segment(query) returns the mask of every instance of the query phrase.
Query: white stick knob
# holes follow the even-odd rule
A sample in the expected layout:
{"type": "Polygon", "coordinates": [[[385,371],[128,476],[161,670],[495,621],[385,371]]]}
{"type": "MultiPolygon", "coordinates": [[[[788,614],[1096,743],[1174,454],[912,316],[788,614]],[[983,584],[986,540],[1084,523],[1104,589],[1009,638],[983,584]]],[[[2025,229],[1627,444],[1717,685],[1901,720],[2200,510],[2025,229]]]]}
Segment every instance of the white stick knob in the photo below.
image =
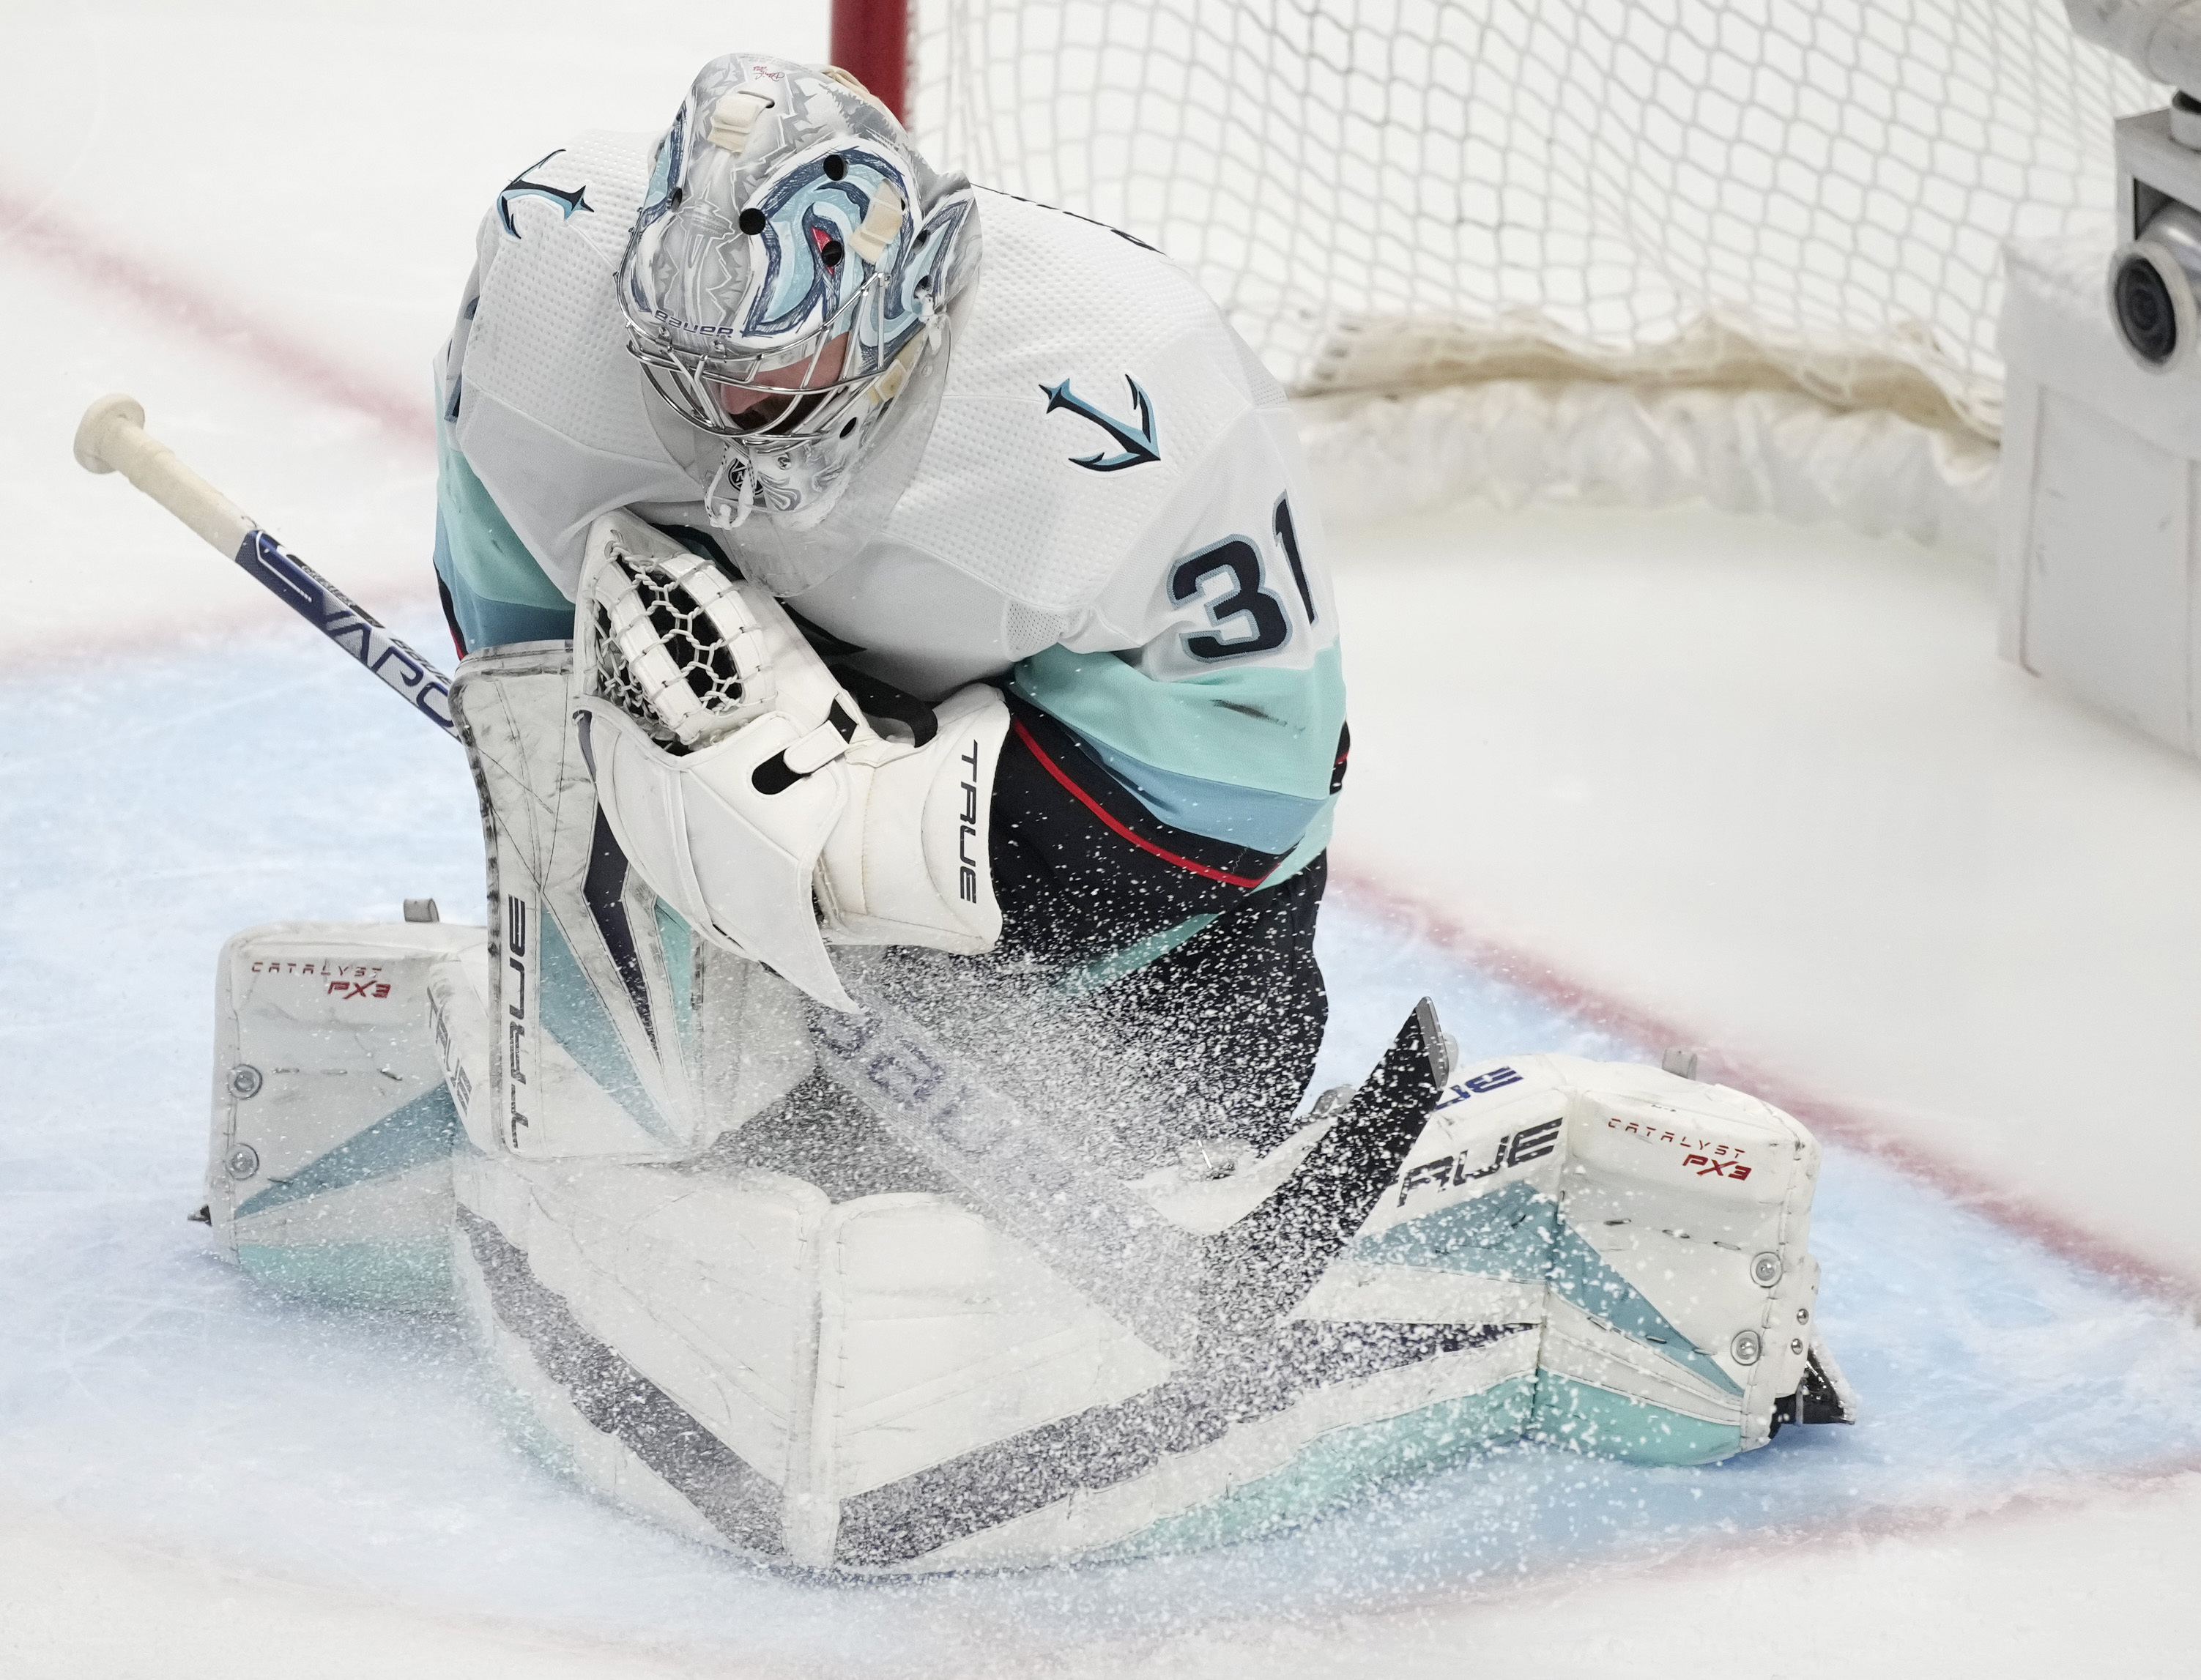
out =
{"type": "Polygon", "coordinates": [[[156,500],[214,547],[232,559],[257,523],[180,461],[171,450],[144,430],[144,409],[135,399],[118,392],[98,399],[87,409],[74,436],[74,455],[79,464],[91,472],[120,471],[135,488],[156,500]]]}

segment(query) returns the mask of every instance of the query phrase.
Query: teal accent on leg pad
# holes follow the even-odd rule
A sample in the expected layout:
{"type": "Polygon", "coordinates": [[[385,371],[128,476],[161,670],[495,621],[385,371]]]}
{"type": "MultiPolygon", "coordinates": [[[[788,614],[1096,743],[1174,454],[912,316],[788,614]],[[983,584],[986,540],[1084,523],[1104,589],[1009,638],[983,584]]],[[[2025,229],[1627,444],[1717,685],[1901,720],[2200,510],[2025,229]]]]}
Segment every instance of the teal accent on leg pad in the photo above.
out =
{"type": "Polygon", "coordinates": [[[440,1083],[281,1180],[272,1182],[237,1206],[234,1218],[247,1219],[314,1196],[329,1193],[370,1180],[388,1178],[449,1156],[462,1131],[458,1114],[447,1087],[440,1083]]]}
{"type": "Polygon", "coordinates": [[[1547,1371],[1539,1375],[1533,1416],[1528,1425],[1528,1439],[1590,1455],[1652,1465],[1679,1466],[1705,1464],[1733,1456],[1742,1449],[1738,1425],[1707,1422],[1547,1371]]]}
{"type": "Polygon", "coordinates": [[[448,1240],[437,1238],[383,1243],[320,1243],[274,1246],[239,1243],[235,1254],[241,1269],[261,1283],[286,1295],[331,1305],[422,1313],[447,1313],[455,1310],[448,1240]]]}
{"type": "Polygon", "coordinates": [[[691,1054],[695,1047],[696,1027],[694,1016],[694,934],[688,922],[661,900],[657,901],[654,917],[669,980],[678,1034],[691,1054]]]}
{"type": "Polygon", "coordinates": [[[1197,1550],[1242,1542],[1345,1507],[1388,1484],[1426,1476],[1521,1437],[1535,1402],[1533,1378],[1508,1378],[1481,1392],[1435,1403],[1394,1418],[1332,1430],[1318,1437],[1287,1465],[1200,1507],[1159,1521],[1098,1555],[1106,1560],[1197,1550]]]}
{"type": "Polygon", "coordinates": [[[1355,1242],[1353,1257],[1367,1263],[1459,1272],[1517,1282],[1542,1282],[1549,1276],[1552,1238],[1558,1221],[1558,1203],[1524,1179],[1471,1200],[1462,1201],[1355,1242]]]}
{"type": "Polygon", "coordinates": [[[1569,1302],[1646,1346],[1717,1389],[1740,1396],[1742,1388],[1714,1360],[1701,1352],[1641,1292],[1611,1267],[1582,1236],[1558,1215],[1558,1203],[1524,1180],[1481,1197],[1452,1205],[1355,1244],[1354,1257],[1374,1263],[1450,1270],[1520,1282],[1547,1281],[1569,1302]]]}
{"type": "Polygon", "coordinates": [[[675,1142],[674,1131],[646,1091],[607,1008],[583,970],[560,924],[545,907],[539,916],[538,980],[541,1016],[544,1029],[592,1080],[613,1098],[650,1136],[668,1145],[675,1142]]]}

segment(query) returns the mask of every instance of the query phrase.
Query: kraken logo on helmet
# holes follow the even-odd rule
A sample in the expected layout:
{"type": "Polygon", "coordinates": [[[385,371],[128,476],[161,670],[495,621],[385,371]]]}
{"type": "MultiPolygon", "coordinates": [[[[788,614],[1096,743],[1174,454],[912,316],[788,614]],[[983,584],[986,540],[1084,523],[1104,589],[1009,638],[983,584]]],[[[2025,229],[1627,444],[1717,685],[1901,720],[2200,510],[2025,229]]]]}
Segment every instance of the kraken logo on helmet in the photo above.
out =
{"type": "Polygon", "coordinates": [[[888,112],[842,73],[738,53],[705,65],[659,147],[619,279],[631,346],[654,392],[684,422],[725,445],[703,500],[713,524],[737,526],[756,507],[814,520],[841,491],[851,466],[876,442],[895,402],[929,359],[944,359],[951,305],[977,270],[977,225],[967,181],[933,173],[888,112]]]}

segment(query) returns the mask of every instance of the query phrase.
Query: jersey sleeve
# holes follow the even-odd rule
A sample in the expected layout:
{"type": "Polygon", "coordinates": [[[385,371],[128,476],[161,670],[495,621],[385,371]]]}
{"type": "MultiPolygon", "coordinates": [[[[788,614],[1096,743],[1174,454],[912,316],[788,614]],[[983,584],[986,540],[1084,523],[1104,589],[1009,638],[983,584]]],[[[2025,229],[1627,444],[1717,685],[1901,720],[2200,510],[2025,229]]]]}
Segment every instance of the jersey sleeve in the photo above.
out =
{"type": "Polygon", "coordinates": [[[694,486],[657,437],[649,419],[651,399],[626,344],[614,278],[648,167],[649,142],[641,137],[589,132],[526,167],[496,196],[477,231],[474,266],[451,337],[437,367],[438,471],[436,565],[457,633],[469,647],[567,636],[586,530],[596,517],[616,506],[693,500],[694,486]]]}
{"type": "Polygon", "coordinates": [[[1018,663],[1007,680],[1015,718],[995,789],[995,874],[1009,943],[1057,961],[1136,967],[1251,893],[1288,880],[1324,850],[1345,767],[1346,701],[1335,610],[1290,423],[1277,404],[1253,410],[1217,445],[1159,527],[1105,591],[1085,623],[1065,641],[1018,663]]]}
{"type": "MultiPolygon", "coordinates": [[[[467,357],[482,300],[483,260],[478,259],[467,280],[454,328],[436,364],[437,467],[433,563],[454,639],[463,653],[503,643],[562,639],[572,635],[572,606],[527,547],[465,456],[456,430],[467,397],[467,357]]],[[[487,246],[494,235],[485,217],[481,243],[487,246]]]]}
{"type": "Polygon", "coordinates": [[[453,442],[440,435],[433,562],[451,623],[463,652],[513,642],[569,639],[572,635],[573,605],[555,588],[519,538],[453,442]]]}
{"type": "Polygon", "coordinates": [[[438,424],[434,565],[454,632],[463,652],[504,643],[570,638],[572,634],[573,607],[528,551],[462,454],[447,426],[438,424]]]}

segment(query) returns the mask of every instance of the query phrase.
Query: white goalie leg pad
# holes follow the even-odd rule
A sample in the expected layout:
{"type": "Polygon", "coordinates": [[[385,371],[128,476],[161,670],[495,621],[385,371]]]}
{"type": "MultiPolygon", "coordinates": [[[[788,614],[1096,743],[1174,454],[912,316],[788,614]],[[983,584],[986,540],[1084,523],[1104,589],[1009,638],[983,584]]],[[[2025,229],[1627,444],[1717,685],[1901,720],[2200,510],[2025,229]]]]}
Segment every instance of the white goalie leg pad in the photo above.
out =
{"type": "Polygon", "coordinates": [[[1547,1437],[1598,1452],[1662,1461],[1705,1460],[1766,1444],[1777,1404],[1805,1382],[1819,1272],[1808,1248],[1810,1215],[1820,1160],[1819,1144],[1794,1117],[1746,1093],[1632,1063],[1591,1064],[1582,1068],[1573,1083],[1549,1307],[1540,1361],[1537,1431],[1547,1437]],[[1687,1423],[1716,1417],[1723,1431],[1730,1399],[1739,1437],[1734,1446],[1687,1423]],[[1653,1313],[1680,1335],[1658,1342],[1653,1313]]]}
{"type": "Polygon", "coordinates": [[[1001,912],[992,886],[989,852],[995,771],[1009,725],[1008,710],[997,689],[975,683],[950,695],[936,707],[937,732],[922,747],[883,741],[848,751],[850,801],[827,839],[815,887],[826,940],[842,945],[915,945],[964,954],[989,951],[1001,937],[1001,912]]]}
{"type": "Polygon", "coordinates": [[[1744,1093],[1640,1066],[1535,1055],[1459,1070],[1388,1196],[1348,1256],[1318,1288],[1310,1308],[1342,1308],[1347,1297],[1392,1316],[1479,1312],[1541,1321],[1533,1434],[1601,1455],[1652,1462],[1708,1462],[1766,1443],[1785,1403],[1807,1386],[1813,1366],[1817,1266],[1808,1252],[1810,1211],[1820,1156],[1816,1140],[1793,1116],[1744,1093]]]}
{"type": "Polygon", "coordinates": [[[439,922],[382,925],[294,922],[249,929],[226,941],[217,969],[215,1076],[205,1215],[217,1248],[267,1285],[287,1292],[353,1305],[438,1308],[449,1291],[444,1235],[451,1213],[451,1152],[460,1126],[426,1018],[432,976],[448,964],[482,965],[483,929],[439,922]]]}

